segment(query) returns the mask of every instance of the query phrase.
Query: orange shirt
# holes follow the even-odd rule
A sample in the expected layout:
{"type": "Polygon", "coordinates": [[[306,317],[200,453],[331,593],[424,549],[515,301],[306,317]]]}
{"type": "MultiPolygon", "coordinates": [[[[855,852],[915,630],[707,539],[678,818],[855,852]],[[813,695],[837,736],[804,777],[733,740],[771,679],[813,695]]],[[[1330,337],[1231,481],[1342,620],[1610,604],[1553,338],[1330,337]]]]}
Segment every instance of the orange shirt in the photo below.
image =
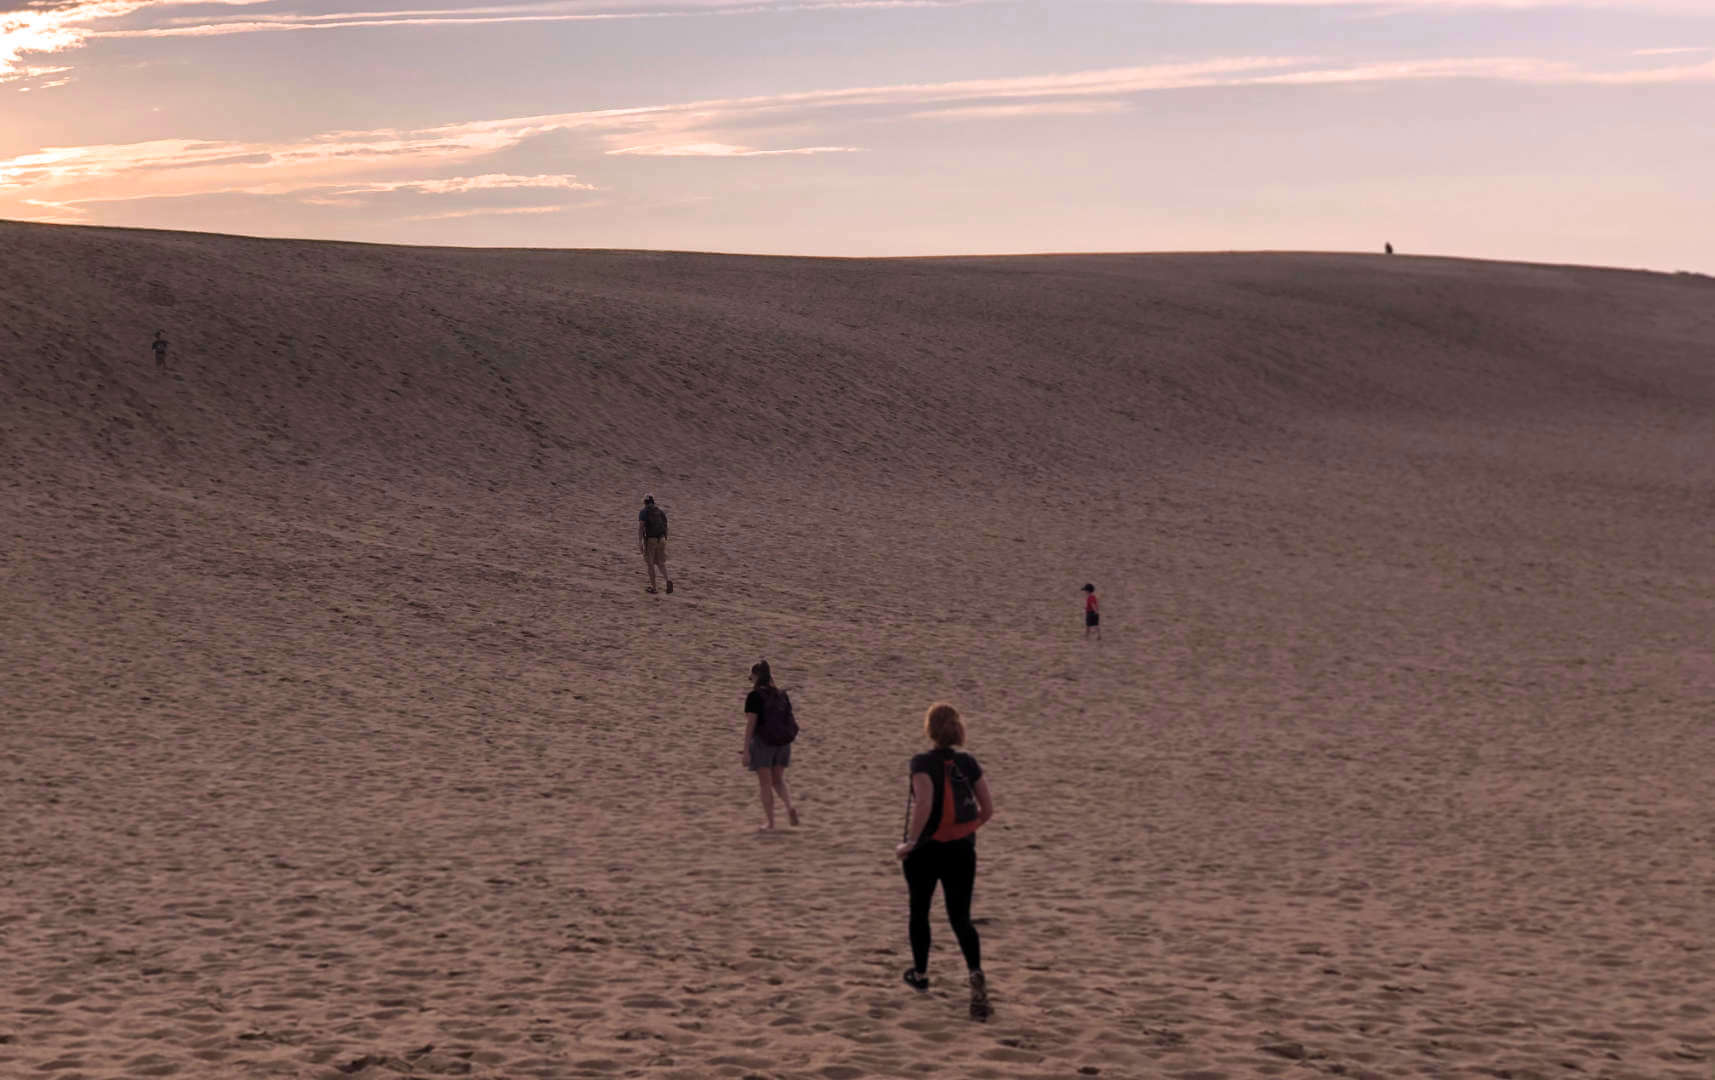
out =
{"type": "Polygon", "coordinates": [[[1095,613],[1099,611],[1099,606],[1096,594],[1092,592],[1086,595],[1086,613],[1095,613]]]}

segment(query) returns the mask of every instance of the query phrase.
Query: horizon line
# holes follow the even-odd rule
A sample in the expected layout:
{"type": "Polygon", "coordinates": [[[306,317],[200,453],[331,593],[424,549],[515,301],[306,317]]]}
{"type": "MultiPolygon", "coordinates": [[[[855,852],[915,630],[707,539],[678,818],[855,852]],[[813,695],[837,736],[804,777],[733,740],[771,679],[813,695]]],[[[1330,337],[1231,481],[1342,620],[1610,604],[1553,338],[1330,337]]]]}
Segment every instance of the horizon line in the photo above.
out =
{"type": "Polygon", "coordinates": [[[426,251],[515,252],[585,254],[622,254],[784,259],[854,262],[886,262],[973,259],[1008,259],[1102,257],[1267,256],[1294,257],[1310,256],[1460,262],[1543,268],[1708,278],[1715,281],[1715,274],[1697,270],[1547,261],[1425,251],[1421,252],[1348,249],[1242,248],[1201,248],[1166,250],[1054,249],[1015,251],[984,251],[873,255],[846,255],[677,248],[636,248],[458,244],[359,240],[328,237],[232,233],[146,226],[129,226],[0,218],[0,226],[134,233],[148,233],[295,244],[323,244],[426,251]]]}

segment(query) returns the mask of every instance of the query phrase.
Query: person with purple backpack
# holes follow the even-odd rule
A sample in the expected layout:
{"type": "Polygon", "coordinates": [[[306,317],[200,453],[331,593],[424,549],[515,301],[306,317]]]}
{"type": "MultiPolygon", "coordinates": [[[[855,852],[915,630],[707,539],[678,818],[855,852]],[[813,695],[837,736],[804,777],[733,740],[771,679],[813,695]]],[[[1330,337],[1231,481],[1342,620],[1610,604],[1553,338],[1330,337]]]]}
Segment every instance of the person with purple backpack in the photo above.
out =
{"type": "Polygon", "coordinates": [[[800,824],[800,815],[793,805],[785,778],[785,771],[790,762],[791,746],[799,730],[788,694],[774,685],[768,661],[762,660],[751,668],[752,688],[744,702],[745,727],[744,744],[740,751],[740,761],[757,776],[765,823],[758,831],[775,830],[774,798],[777,793],[785,807],[790,825],[795,827],[800,824]]]}

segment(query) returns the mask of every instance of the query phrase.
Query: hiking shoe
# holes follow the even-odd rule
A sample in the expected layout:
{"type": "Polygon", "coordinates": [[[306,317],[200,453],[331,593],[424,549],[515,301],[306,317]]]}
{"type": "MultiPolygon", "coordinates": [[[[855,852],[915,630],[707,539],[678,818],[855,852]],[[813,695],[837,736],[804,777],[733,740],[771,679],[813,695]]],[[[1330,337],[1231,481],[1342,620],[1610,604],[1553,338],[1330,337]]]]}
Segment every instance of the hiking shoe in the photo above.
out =
{"type": "Polygon", "coordinates": [[[659,590],[654,586],[647,586],[645,590],[647,594],[655,594],[659,590]]]}
{"type": "Polygon", "coordinates": [[[673,593],[674,589],[673,583],[670,580],[666,582],[665,592],[669,594],[673,593]]]}
{"type": "Polygon", "coordinates": [[[969,977],[971,991],[970,1008],[970,1015],[973,1020],[985,1021],[993,1014],[987,991],[985,975],[979,970],[972,970],[969,977]]]}
{"type": "Polygon", "coordinates": [[[903,981],[908,985],[919,992],[927,992],[929,985],[929,981],[926,974],[918,971],[914,968],[907,968],[903,975],[903,981]]]}

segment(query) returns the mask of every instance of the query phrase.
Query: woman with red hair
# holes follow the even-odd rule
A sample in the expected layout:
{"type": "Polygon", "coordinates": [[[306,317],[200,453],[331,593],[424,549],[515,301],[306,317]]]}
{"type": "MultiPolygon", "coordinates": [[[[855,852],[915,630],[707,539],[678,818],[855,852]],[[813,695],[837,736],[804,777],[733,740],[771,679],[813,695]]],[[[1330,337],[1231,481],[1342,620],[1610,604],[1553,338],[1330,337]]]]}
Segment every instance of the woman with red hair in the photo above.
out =
{"type": "Polygon", "coordinates": [[[976,869],[975,832],[994,815],[994,802],[982,768],[972,755],[953,749],[964,744],[967,729],[955,707],[939,702],[926,712],[923,729],[933,748],[910,759],[911,792],[906,835],[895,852],[902,862],[909,893],[909,933],[914,965],[903,973],[904,982],[921,992],[928,989],[927,963],[931,940],[929,913],[937,883],[942,888],[948,918],[966,962],[971,996],[971,1018],[985,1021],[992,1013],[981,963],[980,941],[970,915],[976,869]]]}

